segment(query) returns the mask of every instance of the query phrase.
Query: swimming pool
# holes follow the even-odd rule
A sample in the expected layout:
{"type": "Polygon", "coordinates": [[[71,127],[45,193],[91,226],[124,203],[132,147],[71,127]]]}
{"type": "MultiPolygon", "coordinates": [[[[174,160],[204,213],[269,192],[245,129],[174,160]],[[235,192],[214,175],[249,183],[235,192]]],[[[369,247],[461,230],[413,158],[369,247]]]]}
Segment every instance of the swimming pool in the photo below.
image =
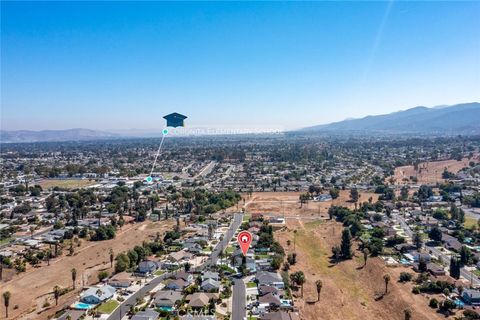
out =
{"type": "Polygon", "coordinates": [[[84,303],[80,302],[76,302],[73,306],[74,309],[83,310],[87,310],[95,307],[95,305],[91,304],[84,303]]]}
{"type": "Polygon", "coordinates": [[[168,306],[165,306],[158,308],[163,311],[166,311],[171,312],[173,309],[173,307],[168,306]]]}

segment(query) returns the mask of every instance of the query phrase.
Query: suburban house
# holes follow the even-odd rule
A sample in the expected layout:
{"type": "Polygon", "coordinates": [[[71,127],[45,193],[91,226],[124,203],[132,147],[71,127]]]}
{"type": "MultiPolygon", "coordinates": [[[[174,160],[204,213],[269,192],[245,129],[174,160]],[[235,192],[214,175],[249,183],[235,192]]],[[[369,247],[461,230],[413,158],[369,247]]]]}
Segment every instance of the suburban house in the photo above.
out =
{"type": "Polygon", "coordinates": [[[146,276],[151,274],[156,271],[159,267],[159,266],[157,263],[157,262],[149,260],[145,260],[141,262],[140,262],[135,272],[137,274],[141,276],[146,276]]]}
{"type": "Polygon", "coordinates": [[[189,286],[189,282],[186,281],[182,279],[175,279],[170,281],[166,284],[165,288],[169,290],[173,290],[180,291],[189,286]]]}
{"type": "Polygon", "coordinates": [[[177,291],[170,290],[166,290],[164,291],[158,291],[154,296],[154,304],[157,308],[166,307],[173,307],[177,302],[182,300],[183,296],[181,292],[177,291]]]}
{"type": "Polygon", "coordinates": [[[275,311],[277,312],[272,312],[265,314],[259,318],[262,320],[299,320],[300,318],[298,314],[299,313],[294,312],[286,313],[288,312],[280,311],[275,311]]]}
{"type": "Polygon", "coordinates": [[[217,293],[212,293],[196,292],[186,297],[186,301],[188,301],[188,305],[193,308],[203,308],[209,305],[211,299],[218,300],[219,296],[217,293]]]}
{"type": "Polygon", "coordinates": [[[258,285],[260,286],[262,285],[266,285],[275,287],[279,289],[283,289],[284,287],[284,283],[282,279],[277,273],[264,271],[259,271],[256,276],[256,280],[258,281],[258,285]]]}
{"type": "Polygon", "coordinates": [[[134,281],[134,279],[130,273],[124,272],[122,272],[115,275],[111,278],[108,280],[108,284],[113,287],[118,288],[126,288],[132,285],[134,281]]]}
{"type": "Polygon", "coordinates": [[[202,280],[211,279],[218,281],[219,279],[219,273],[217,272],[205,271],[202,276],[202,280]]]}
{"type": "Polygon", "coordinates": [[[101,287],[92,287],[88,289],[80,294],[80,301],[85,303],[92,304],[98,304],[103,302],[113,297],[116,290],[115,288],[109,285],[105,285],[101,287]]]}
{"type": "Polygon", "coordinates": [[[462,298],[465,302],[466,303],[470,305],[480,305],[480,291],[475,290],[471,289],[464,289],[462,293],[462,298]]]}
{"type": "Polygon", "coordinates": [[[159,318],[160,314],[154,310],[150,309],[146,309],[148,310],[137,312],[131,319],[132,320],[155,320],[159,318]]]}
{"type": "Polygon", "coordinates": [[[201,287],[202,290],[210,292],[211,291],[218,291],[220,287],[220,282],[216,280],[211,279],[207,279],[202,282],[200,287],[201,287]]]}

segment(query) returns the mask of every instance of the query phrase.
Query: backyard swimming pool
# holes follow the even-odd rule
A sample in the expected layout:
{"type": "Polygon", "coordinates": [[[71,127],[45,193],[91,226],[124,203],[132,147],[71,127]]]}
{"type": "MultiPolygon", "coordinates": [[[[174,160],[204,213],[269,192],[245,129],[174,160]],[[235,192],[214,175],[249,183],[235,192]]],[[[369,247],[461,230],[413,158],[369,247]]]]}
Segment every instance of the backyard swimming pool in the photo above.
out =
{"type": "Polygon", "coordinates": [[[92,308],[96,306],[94,305],[80,302],[76,302],[73,306],[74,309],[83,310],[87,310],[92,308]]]}

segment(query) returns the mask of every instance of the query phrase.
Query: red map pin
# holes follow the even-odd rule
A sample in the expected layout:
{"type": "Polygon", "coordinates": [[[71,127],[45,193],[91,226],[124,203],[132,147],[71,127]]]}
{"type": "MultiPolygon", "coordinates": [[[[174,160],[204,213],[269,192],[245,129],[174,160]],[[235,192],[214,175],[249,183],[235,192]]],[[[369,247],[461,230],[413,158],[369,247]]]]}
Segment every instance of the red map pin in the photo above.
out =
{"type": "Polygon", "coordinates": [[[241,231],[243,232],[240,232],[237,238],[237,240],[239,244],[244,255],[245,257],[247,253],[252,241],[252,236],[250,232],[246,231],[241,231]]]}

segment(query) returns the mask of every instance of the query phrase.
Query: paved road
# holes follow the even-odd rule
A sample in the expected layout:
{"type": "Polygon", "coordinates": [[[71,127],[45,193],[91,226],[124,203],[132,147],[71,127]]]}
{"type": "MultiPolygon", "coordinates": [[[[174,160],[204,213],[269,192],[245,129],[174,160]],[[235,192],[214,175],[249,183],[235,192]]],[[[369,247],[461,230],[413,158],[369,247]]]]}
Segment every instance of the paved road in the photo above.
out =
{"type": "Polygon", "coordinates": [[[245,285],[242,279],[236,279],[233,286],[232,297],[232,320],[243,320],[246,316],[246,290],[245,285]]]}
{"type": "Polygon", "coordinates": [[[212,252],[208,260],[200,267],[200,271],[207,267],[216,265],[220,251],[225,249],[228,245],[229,242],[234,235],[239,226],[242,224],[243,218],[243,214],[239,213],[236,213],[230,226],[230,227],[224,236],[222,241],[218,243],[212,252]]]}
{"type": "MultiPolygon", "coordinates": [[[[425,248],[442,261],[448,266],[450,265],[450,256],[446,255],[445,253],[434,247],[428,247],[424,246],[425,248]]],[[[480,279],[475,275],[471,272],[465,269],[466,268],[461,268],[460,275],[469,281],[471,281],[471,284],[476,287],[480,285],[480,279]]],[[[413,232],[403,218],[397,214],[393,214],[393,218],[397,220],[405,232],[409,237],[413,239],[413,232]]]]}
{"type": "MultiPolygon", "coordinates": [[[[125,316],[125,315],[130,309],[130,305],[136,305],[137,298],[141,298],[147,293],[152,290],[165,279],[171,276],[174,272],[170,272],[162,275],[153,279],[148,283],[123,302],[120,307],[114,310],[107,319],[108,320],[121,319],[121,316],[125,316]]],[[[234,218],[228,230],[224,236],[224,238],[215,248],[210,256],[205,263],[201,266],[197,270],[201,271],[208,266],[216,264],[220,250],[225,248],[230,240],[233,236],[237,228],[241,225],[243,218],[243,214],[239,213],[234,215],[234,218]]]]}
{"type": "Polygon", "coordinates": [[[137,303],[137,298],[141,298],[145,296],[145,294],[154,289],[158,285],[165,279],[172,275],[174,273],[167,273],[155,278],[148,283],[132,295],[121,304],[118,308],[113,311],[107,319],[110,320],[116,319],[120,319],[128,313],[132,304],[134,307],[137,303]]]}

